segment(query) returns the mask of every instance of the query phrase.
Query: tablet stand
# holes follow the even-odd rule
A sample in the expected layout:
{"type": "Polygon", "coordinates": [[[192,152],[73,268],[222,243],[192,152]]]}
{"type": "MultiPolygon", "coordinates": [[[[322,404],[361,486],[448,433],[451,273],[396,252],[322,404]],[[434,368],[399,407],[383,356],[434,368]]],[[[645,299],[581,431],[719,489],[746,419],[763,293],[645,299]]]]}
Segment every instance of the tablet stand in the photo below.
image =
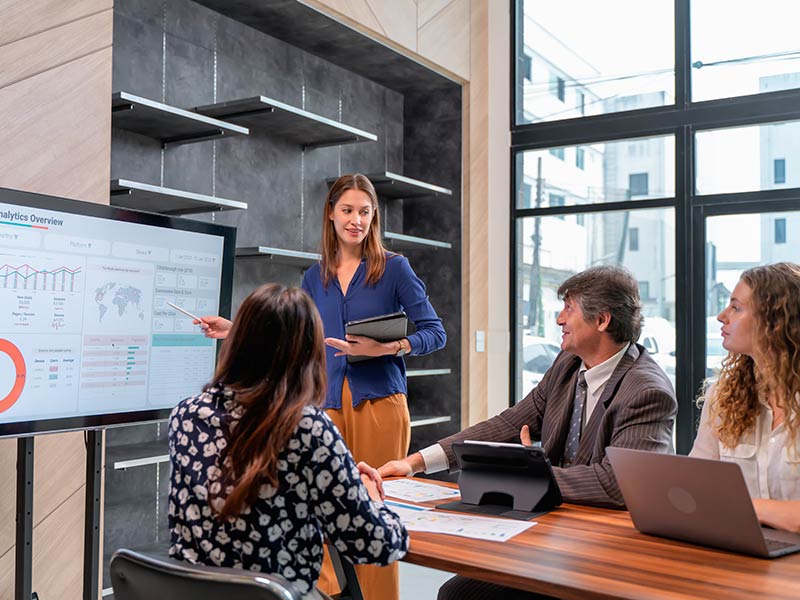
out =
{"type": "Polygon", "coordinates": [[[529,455],[522,459],[503,457],[498,453],[508,453],[509,449],[483,448],[453,444],[461,469],[458,480],[462,500],[438,505],[437,508],[478,514],[502,516],[522,520],[528,520],[551,510],[561,503],[561,496],[552,474],[548,460],[543,454],[537,456],[529,455]],[[495,457],[498,461],[492,464],[495,457]]]}

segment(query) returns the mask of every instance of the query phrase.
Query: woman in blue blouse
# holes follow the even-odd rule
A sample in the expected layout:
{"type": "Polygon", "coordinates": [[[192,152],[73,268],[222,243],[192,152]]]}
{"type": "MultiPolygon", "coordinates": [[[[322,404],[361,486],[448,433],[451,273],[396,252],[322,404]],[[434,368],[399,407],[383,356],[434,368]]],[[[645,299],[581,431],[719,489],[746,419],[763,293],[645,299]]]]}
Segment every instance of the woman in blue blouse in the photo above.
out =
{"type": "MultiPolygon", "coordinates": [[[[386,250],[381,241],[379,205],[373,185],[363,174],[340,176],[330,188],[323,213],[321,261],[306,271],[302,285],[316,303],[323,321],[328,349],[327,358],[328,391],[325,407],[356,458],[376,466],[407,455],[410,441],[410,421],[407,403],[407,388],[403,355],[425,355],[445,346],[446,335],[439,318],[429,301],[423,282],[417,277],[406,258],[386,250]],[[381,343],[366,337],[345,335],[346,322],[397,312],[401,309],[416,326],[416,332],[397,340],[381,343]],[[372,359],[351,363],[345,361],[348,354],[368,356],[372,359]]],[[[398,571],[395,565],[389,568],[357,567],[359,580],[366,599],[395,599],[399,597],[398,571]]],[[[332,569],[326,564],[320,579],[320,589],[329,593],[338,591],[332,569]]]]}
{"type": "Polygon", "coordinates": [[[308,599],[324,597],[313,588],[322,566],[324,534],[351,562],[386,565],[404,556],[408,546],[408,536],[398,517],[381,503],[380,479],[375,470],[363,463],[356,464],[334,425],[320,407],[325,397],[326,380],[322,325],[312,301],[302,290],[269,283],[257,289],[244,301],[222,349],[214,379],[200,395],[182,401],[170,414],[169,445],[172,468],[168,513],[172,556],[191,562],[275,573],[291,581],[308,599]]]}
{"type": "MultiPolygon", "coordinates": [[[[342,434],[355,459],[376,466],[406,457],[410,442],[410,419],[408,410],[404,355],[424,355],[443,348],[446,342],[445,331],[427,296],[424,283],[417,277],[406,258],[386,250],[381,241],[379,205],[373,185],[363,174],[340,176],[330,188],[323,213],[321,262],[306,270],[302,285],[314,301],[322,317],[327,345],[327,395],[324,408],[342,434]],[[401,339],[383,343],[361,336],[347,336],[344,329],[347,322],[401,311],[416,325],[416,332],[401,339]],[[372,359],[353,363],[346,362],[347,354],[368,356],[372,359]]],[[[388,568],[356,567],[366,600],[396,600],[399,596],[397,564],[388,568]]],[[[203,322],[197,322],[209,338],[226,337],[230,323],[221,317],[203,317],[203,322]]],[[[328,593],[336,593],[338,588],[329,560],[320,577],[319,588],[328,593]]]]}

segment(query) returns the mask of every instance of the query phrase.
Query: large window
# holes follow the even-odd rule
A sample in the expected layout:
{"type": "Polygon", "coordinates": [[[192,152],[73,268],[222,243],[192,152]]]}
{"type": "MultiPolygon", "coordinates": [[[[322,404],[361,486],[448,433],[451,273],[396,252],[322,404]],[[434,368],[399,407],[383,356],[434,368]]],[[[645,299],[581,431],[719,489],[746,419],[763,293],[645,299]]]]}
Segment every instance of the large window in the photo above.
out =
{"type": "Polygon", "coordinates": [[[535,208],[548,206],[546,199],[554,193],[565,200],[561,205],[575,205],[625,201],[635,198],[668,198],[674,196],[674,138],[669,136],[605,142],[572,147],[559,147],[517,153],[517,172],[522,178],[522,185],[539,191],[529,198],[521,196],[518,208],[535,208]],[[637,149],[635,155],[629,151],[632,147],[637,149]],[[573,155],[575,160],[565,160],[573,155]]]}
{"type": "Polygon", "coordinates": [[[645,324],[642,336],[649,339],[656,360],[674,384],[675,370],[675,238],[673,209],[586,212],[580,222],[575,214],[520,218],[517,222],[517,267],[516,362],[517,400],[521,399],[539,380],[557,354],[552,354],[547,361],[542,355],[532,368],[528,357],[536,348],[559,347],[562,332],[555,320],[563,304],[556,295],[560,283],[570,276],[592,265],[605,264],[625,266],[635,274],[641,290],[645,324]],[[630,250],[633,240],[640,252],[630,250]]]}
{"type": "Polygon", "coordinates": [[[518,103],[516,120],[519,124],[617,112],[651,106],[662,106],[674,102],[674,81],[673,0],[616,0],[612,3],[583,0],[578,1],[548,2],[537,0],[520,0],[521,18],[518,24],[518,54],[520,58],[517,74],[518,103]],[[530,61],[542,68],[529,69],[530,61]]]}
{"type": "Polygon", "coordinates": [[[729,214],[709,217],[706,223],[706,243],[711,249],[705,290],[706,294],[706,361],[707,375],[712,376],[727,353],[721,346],[720,325],[715,316],[726,306],[731,293],[743,271],[755,266],[783,261],[800,262],[800,247],[786,244],[787,226],[800,226],[800,210],[794,212],[729,214]],[[741,231],[749,231],[748,235],[742,236],[741,231]]]}
{"type": "Polygon", "coordinates": [[[511,228],[513,293],[511,300],[512,353],[510,402],[518,400],[535,384],[553,360],[560,340],[555,320],[561,305],[555,292],[566,277],[593,264],[626,265],[637,278],[647,320],[640,342],[673,381],[679,403],[676,431],[677,450],[685,453],[691,448],[699,415],[695,402],[699,388],[723,358],[716,315],[724,307],[741,272],[751,266],[785,260],[800,261],[800,246],[795,243],[800,225],[800,127],[800,57],[795,30],[800,4],[791,0],[766,0],[757,4],[724,0],[621,0],[613,2],[511,0],[517,56],[531,56],[535,67],[528,78],[517,65],[511,79],[515,105],[511,136],[514,191],[511,228]]]}
{"type": "Polygon", "coordinates": [[[761,93],[800,87],[800,52],[797,39],[797,24],[800,20],[800,3],[790,0],[760,0],[756,2],[737,0],[696,0],[691,3],[691,65],[693,96],[694,101],[761,93]]]}
{"type": "Polygon", "coordinates": [[[697,174],[696,193],[707,194],[773,189],[777,186],[783,187],[800,185],[800,174],[787,173],[786,164],[800,165],[800,121],[702,131],[696,134],[696,164],[697,174]]]}

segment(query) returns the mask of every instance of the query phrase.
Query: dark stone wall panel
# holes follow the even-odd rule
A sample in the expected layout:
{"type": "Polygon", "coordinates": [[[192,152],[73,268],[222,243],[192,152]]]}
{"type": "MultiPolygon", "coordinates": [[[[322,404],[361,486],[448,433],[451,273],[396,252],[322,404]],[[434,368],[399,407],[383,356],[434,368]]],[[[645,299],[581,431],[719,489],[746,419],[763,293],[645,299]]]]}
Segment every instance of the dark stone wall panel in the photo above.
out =
{"type": "Polygon", "coordinates": [[[164,154],[164,187],[211,195],[213,184],[213,145],[196,143],[166,147],[164,154]]]}
{"type": "Polygon", "coordinates": [[[237,260],[234,275],[233,316],[245,298],[254,290],[262,284],[277,282],[289,286],[300,286],[303,275],[303,269],[295,266],[280,264],[267,259],[256,257],[250,257],[237,260]]]}
{"type": "Polygon", "coordinates": [[[111,179],[127,179],[160,186],[161,166],[161,145],[157,140],[123,130],[112,129],[113,142],[111,152],[111,179]]]}
{"type": "Polygon", "coordinates": [[[287,85],[285,90],[278,86],[278,94],[274,95],[267,94],[267,90],[274,86],[268,74],[262,70],[247,64],[238,63],[236,59],[218,52],[217,59],[218,68],[217,79],[217,92],[216,101],[221,102],[256,96],[267,95],[281,101],[292,103],[296,95],[287,85]]]}
{"type": "MultiPolygon", "coordinates": [[[[112,177],[131,179],[246,202],[249,210],[196,215],[189,218],[237,227],[237,246],[266,246],[318,253],[329,178],[351,172],[378,173],[388,170],[455,189],[453,198],[380,199],[384,229],[452,242],[453,250],[413,250],[406,253],[444,321],[449,337],[447,349],[429,356],[408,358],[408,368],[451,368],[452,375],[409,379],[409,402],[413,417],[451,415],[452,422],[412,429],[412,450],[457,430],[460,421],[461,89],[449,92],[429,82],[396,91],[343,67],[323,54],[318,56],[187,0],[115,0],[113,88],[188,108],[200,105],[262,95],[374,133],[379,141],[311,149],[270,135],[269,121],[251,129],[251,135],[170,147],[163,151],[158,141],[115,129],[112,141],[112,177]]],[[[106,501],[105,564],[116,547],[139,547],[166,542],[167,464],[107,473],[106,501]]],[[[300,286],[304,269],[261,258],[240,258],[235,261],[232,306],[234,316],[244,297],[267,281],[300,286]]],[[[107,446],[164,439],[164,424],[108,431],[107,446]]],[[[380,67],[403,70],[406,58],[380,67]]],[[[332,54],[351,50],[332,44],[332,54]]],[[[417,64],[400,77],[419,72],[417,64]]]]}
{"type": "Polygon", "coordinates": [[[214,51],[173,36],[167,36],[166,49],[165,103],[184,108],[189,108],[212,103],[214,99],[214,51]]]}
{"type": "MultiPolygon", "coordinates": [[[[114,5],[114,11],[115,15],[122,15],[136,20],[142,23],[158,28],[163,27],[165,0],[115,0],[114,5]]],[[[115,22],[114,41],[115,46],[117,41],[117,31],[115,22]]]]}
{"type": "Polygon", "coordinates": [[[437,428],[448,433],[459,430],[461,407],[460,369],[461,317],[461,296],[451,291],[461,289],[461,163],[462,159],[461,120],[461,89],[430,94],[406,96],[404,108],[404,163],[406,175],[452,189],[454,195],[405,200],[403,215],[403,233],[451,243],[452,249],[414,250],[407,253],[415,270],[427,285],[431,301],[442,319],[448,336],[448,343],[445,349],[432,355],[414,358],[408,368],[451,368],[451,375],[409,379],[409,404],[412,415],[451,415],[452,421],[447,424],[422,428],[413,438],[416,444],[437,428]]]}
{"type": "Polygon", "coordinates": [[[160,27],[149,23],[145,23],[115,12],[114,17],[113,55],[112,64],[112,91],[125,91],[157,101],[162,101],[162,31],[160,27]]]}
{"type": "Polygon", "coordinates": [[[165,14],[165,26],[167,34],[213,51],[215,43],[215,33],[217,26],[217,21],[220,17],[219,13],[198,5],[190,0],[169,0],[164,2],[165,14]]]}

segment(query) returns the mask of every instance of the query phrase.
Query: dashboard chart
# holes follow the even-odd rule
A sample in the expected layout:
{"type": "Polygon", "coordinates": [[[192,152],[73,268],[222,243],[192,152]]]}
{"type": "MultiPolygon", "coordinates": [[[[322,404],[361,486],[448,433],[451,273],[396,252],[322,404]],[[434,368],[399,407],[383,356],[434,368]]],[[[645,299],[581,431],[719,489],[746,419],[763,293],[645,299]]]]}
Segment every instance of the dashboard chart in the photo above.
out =
{"type": "Polygon", "coordinates": [[[164,409],[174,406],[181,398],[198,393],[213,375],[216,346],[186,317],[167,305],[166,301],[203,314],[219,314],[224,246],[223,236],[37,208],[25,208],[0,202],[0,424],[164,409]]]}

